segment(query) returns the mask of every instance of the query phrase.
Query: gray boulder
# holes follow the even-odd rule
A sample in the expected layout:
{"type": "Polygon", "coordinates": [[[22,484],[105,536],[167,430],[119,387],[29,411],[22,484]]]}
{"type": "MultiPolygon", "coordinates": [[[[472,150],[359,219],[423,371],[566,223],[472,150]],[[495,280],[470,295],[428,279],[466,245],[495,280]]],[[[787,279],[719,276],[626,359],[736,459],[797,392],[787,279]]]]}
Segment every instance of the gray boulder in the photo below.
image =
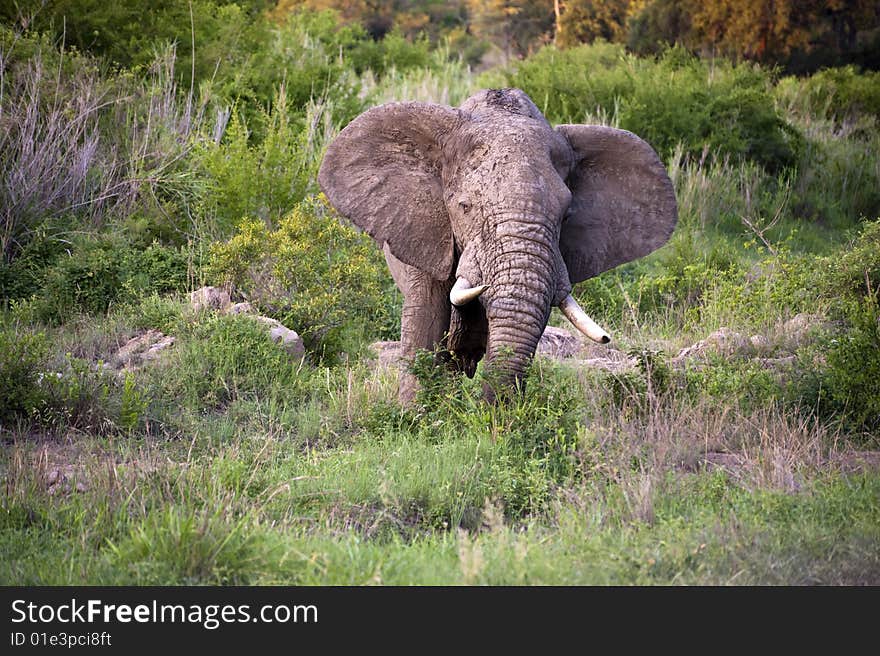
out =
{"type": "Polygon", "coordinates": [[[303,340],[295,331],[288,328],[275,319],[263,316],[253,316],[254,320],[264,324],[269,329],[270,335],[273,341],[280,344],[291,356],[302,358],[305,354],[305,350],[303,340]]]}

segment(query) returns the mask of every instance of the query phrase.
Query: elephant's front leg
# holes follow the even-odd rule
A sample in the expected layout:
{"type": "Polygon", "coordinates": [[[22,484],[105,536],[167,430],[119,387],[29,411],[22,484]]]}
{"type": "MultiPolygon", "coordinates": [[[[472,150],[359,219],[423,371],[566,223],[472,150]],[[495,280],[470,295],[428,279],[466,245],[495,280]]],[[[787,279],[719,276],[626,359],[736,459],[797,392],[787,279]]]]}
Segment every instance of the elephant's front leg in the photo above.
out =
{"type": "Polygon", "coordinates": [[[404,298],[401,321],[401,345],[402,357],[399,376],[399,402],[404,405],[411,404],[418,389],[418,382],[410,369],[415,356],[420,349],[437,352],[439,358],[445,359],[445,353],[440,351],[445,348],[445,336],[449,328],[451,305],[449,301],[449,293],[454,281],[438,281],[419,269],[405,264],[394,257],[386,246],[384,252],[393,277],[404,298]]]}
{"type": "Polygon", "coordinates": [[[401,341],[402,359],[399,377],[399,392],[398,396],[400,403],[406,405],[412,402],[418,390],[418,381],[411,371],[411,365],[418,351],[425,350],[436,352],[439,360],[447,359],[445,352],[445,335],[449,328],[450,306],[448,296],[452,283],[435,281],[424,273],[409,267],[413,271],[408,291],[404,293],[404,301],[401,322],[401,341]]]}

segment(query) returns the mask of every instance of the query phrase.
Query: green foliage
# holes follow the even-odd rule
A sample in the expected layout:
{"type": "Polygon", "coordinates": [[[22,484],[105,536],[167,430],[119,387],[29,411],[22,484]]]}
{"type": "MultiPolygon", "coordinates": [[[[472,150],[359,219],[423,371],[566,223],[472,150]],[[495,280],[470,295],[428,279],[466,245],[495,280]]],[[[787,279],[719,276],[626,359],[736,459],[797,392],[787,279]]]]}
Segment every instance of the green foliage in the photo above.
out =
{"type": "Polygon", "coordinates": [[[32,409],[32,417],[38,425],[56,429],[71,427],[97,434],[104,434],[115,430],[118,414],[114,410],[117,388],[117,382],[113,374],[103,369],[103,362],[95,363],[71,356],[68,352],[56,369],[46,372],[43,379],[45,395],[37,406],[32,409]]]}
{"type": "MultiPolygon", "coordinates": [[[[570,373],[546,363],[530,367],[525,376],[525,395],[499,399],[497,405],[487,406],[482,399],[483,383],[487,382],[485,372],[471,381],[439,365],[434,353],[420,352],[411,368],[421,385],[417,398],[413,428],[422,435],[444,435],[446,440],[456,440],[456,434],[494,445],[478,478],[470,489],[468,501],[472,512],[488,502],[499,503],[510,518],[521,518],[540,511],[550,500],[554,486],[571,481],[576,475],[574,452],[578,447],[582,428],[582,401],[570,373]]],[[[392,423],[399,426],[399,417],[391,416],[392,423]]],[[[441,514],[445,522],[450,520],[445,509],[441,514]]],[[[467,521],[463,515],[458,521],[467,521]]]]}
{"type": "Polygon", "coordinates": [[[38,407],[45,396],[45,392],[41,384],[45,375],[45,368],[49,349],[46,337],[43,333],[31,333],[13,325],[8,325],[4,322],[0,327],[0,425],[10,427],[18,419],[26,419],[34,408],[38,407]]]}
{"type": "Polygon", "coordinates": [[[125,321],[135,329],[155,329],[167,334],[176,334],[185,330],[185,313],[189,308],[188,304],[169,296],[161,296],[155,292],[150,294],[140,295],[126,304],[120,309],[125,321]]]}
{"type": "Polygon", "coordinates": [[[186,250],[154,243],[145,249],[134,249],[119,237],[103,236],[77,240],[69,254],[58,257],[53,265],[42,272],[42,287],[34,296],[36,316],[42,320],[57,324],[73,313],[99,314],[106,312],[112,304],[133,299],[144,294],[178,292],[185,290],[188,283],[188,271],[192,267],[186,250]]]}
{"type": "Polygon", "coordinates": [[[312,352],[332,360],[350,340],[360,338],[363,326],[370,335],[387,335],[389,325],[395,320],[386,296],[389,285],[384,261],[372,240],[344,224],[321,203],[303,203],[279,221],[277,229],[271,230],[258,220],[245,220],[239,226],[237,234],[228,241],[212,245],[206,274],[214,283],[231,287],[265,313],[297,331],[312,352]]]}
{"type": "Polygon", "coordinates": [[[148,406],[148,402],[142,391],[138,389],[134,376],[129,371],[125,376],[120,398],[119,424],[122,429],[127,431],[131,431],[138,427],[148,406]]]}
{"type": "Polygon", "coordinates": [[[44,287],[39,297],[42,317],[46,320],[58,322],[73,312],[98,313],[105,312],[112,302],[117,298],[122,286],[119,254],[114,243],[103,240],[87,240],[68,257],[61,258],[47,273],[44,287]]]}
{"type": "Polygon", "coordinates": [[[880,218],[864,224],[855,239],[838,253],[821,259],[813,264],[818,279],[817,283],[822,294],[830,298],[859,298],[876,293],[880,288],[880,218]]]}
{"type": "Polygon", "coordinates": [[[224,407],[232,401],[258,396],[293,399],[302,397],[308,388],[310,370],[301,363],[293,360],[283,347],[273,342],[266,327],[247,315],[222,316],[206,314],[197,318],[178,339],[167,365],[159,371],[150,372],[153,382],[161,391],[162,398],[196,411],[212,410],[224,407]]]}
{"type": "Polygon", "coordinates": [[[665,403],[681,385],[679,377],[672,369],[661,351],[645,347],[634,347],[627,350],[627,355],[636,361],[636,369],[615,373],[601,373],[600,379],[608,393],[607,401],[614,410],[627,417],[649,416],[661,404],[665,403]]]}
{"type": "Polygon", "coordinates": [[[679,49],[668,49],[658,60],[640,59],[625,55],[622,48],[599,44],[560,51],[549,46],[517,66],[508,76],[509,85],[524,89],[553,123],[580,123],[593,113],[606,113],[620,127],[635,133],[648,141],[666,160],[680,142],[686,154],[699,158],[706,150],[717,157],[745,158],[773,170],[794,164],[802,144],[802,137],[775,109],[771,92],[771,81],[766,71],[756,67],[718,62],[711,66],[679,49]]]}
{"type": "Polygon", "coordinates": [[[316,172],[317,162],[313,160],[314,153],[308,151],[311,134],[308,127],[294,117],[288,104],[287,87],[282,87],[275,96],[271,111],[262,113],[265,132],[258,144],[250,144],[250,135],[243,118],[237,113],[233,113],[220,143],[206,139],[198,141],[189,156],[190,164],[198,174],[202,188],[202,199],[198,206],[197,213],[204,236],[227,236],[240,218],[252,215],[271,224],[302,199],[316,172]]]}
{"type": "Polygon", "coordinates": [[[837,310],[839,328],[827,333],[818,345],[801,353],[800,375],[794,384],[795,392],[827,419],[837,419],[857,430],[872,432],[880,428],[880,387],[877,383],[880,378],[880,314],[876,295],[860,299],[846,299],[837,310]]]}
{"type": "Polygon", "coordinates": [[[44,224],[33,231],[15,259],[10,262],[5,260],[0,261],[0,299],[11,300],[27,298],[38,292],[44,283],[46,270],[52,266],[64,252],[68,245],[61,231],[51,229],[49,225],[44,224]]]}
{"type": "MultiPolygon", "coordinates": [[[[32,425],[50,431],[71,427],[99,434],[114,430],[119,415],[116,409],[117,382],[111,374],[103,370],[102,363],[94,363],[66,354],[62,357],[55,355],[46,333],[30,331],[14,324],[4,323],[0,331],[0,424],[10,430],[18,422],[26,426],[32,425]]],[[[135,389],[130,389],[129,394],[135,394],[135,389]]]]}
{"type": "Polygon", "coordinates": [[[732,359],[712,354],[704,366],[688,369],[686,376],[686,384],[691,395],[695,398],[705,395],[714,399],[719,403],[728,405],[735,401],[740,407],[751,408],[764,407],[783,396],[783,388],[768,368],[757,361],[746,359],[732,359]]]}
{"type": "Polygon", "coordinates": [[[860,71],[853,65],[841,67],[823,69],[806,78],[786,77],[780,81],[776,92],[778,96],[800,111],[817,117],[832,118],[841,123],[854,120],[861,116],[868,115],[880,119],[880,71],[860,71]]]}

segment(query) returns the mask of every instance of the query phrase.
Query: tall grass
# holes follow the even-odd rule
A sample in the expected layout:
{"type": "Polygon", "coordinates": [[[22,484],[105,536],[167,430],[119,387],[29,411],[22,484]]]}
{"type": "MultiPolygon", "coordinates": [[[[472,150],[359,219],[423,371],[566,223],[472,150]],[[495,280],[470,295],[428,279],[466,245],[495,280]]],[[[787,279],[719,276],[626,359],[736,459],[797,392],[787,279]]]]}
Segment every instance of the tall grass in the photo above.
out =
{"type": "Polygon", "coordinates": [[[175,48],[160,51],[145,76],[138,81],[102,73],[97,62],[77,53],[45,51],[42,44],[31,53],[18,58],[16,48],[26,48],[4,31],[1,60],[3,88],[0,97],[0,184],[0,241],[6,261],[18,254],[39,225],[73,223],[89,230],[100,230],[113,217],[118,218],[147,207],[161,214],[170,199],[181,200],[183,208],[192,202],[188,178],[181,165],[192,135],[201,128],[207,99],[195,104],[192,97],[179,94],[174,77],[175,48]]]}

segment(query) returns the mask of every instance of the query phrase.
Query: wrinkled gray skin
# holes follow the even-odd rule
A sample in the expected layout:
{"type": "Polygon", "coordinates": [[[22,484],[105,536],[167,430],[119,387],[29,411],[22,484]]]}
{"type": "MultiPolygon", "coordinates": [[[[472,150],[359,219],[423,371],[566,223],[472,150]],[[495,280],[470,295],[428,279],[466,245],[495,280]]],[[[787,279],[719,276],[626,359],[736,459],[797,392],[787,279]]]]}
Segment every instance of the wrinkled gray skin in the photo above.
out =
{"type": "MultiPolygon", "coordinates": [[[[418,102],[389,103],[369,110],[350,123],[329,147],[319,173],[319,184],[337,210],[367,232],[383,247],[393,278],[404,296],[401,336],[403,354],[410,359],[420,349],[443,349],[451,366],[473,376],[478,361],[485,355],[488,375],[483,395],[490,401],[516,387],[534,353],[553,306],[561,302],[576,283],[655,250],[668,240],[678,217],[673,188],[661,162],[649,145],[628,131],[589,125],[564,125],[553,128],[525,93],[517,89],[482,90],[457,108],[418,102]],[[490,285],[478,299],[461,308],[450,305],[449,291],[459,275],[474,285],[490,285]]],[[[418,388],[413,375],[402,370],[399,401],[409,403],[418,388]]]]}

